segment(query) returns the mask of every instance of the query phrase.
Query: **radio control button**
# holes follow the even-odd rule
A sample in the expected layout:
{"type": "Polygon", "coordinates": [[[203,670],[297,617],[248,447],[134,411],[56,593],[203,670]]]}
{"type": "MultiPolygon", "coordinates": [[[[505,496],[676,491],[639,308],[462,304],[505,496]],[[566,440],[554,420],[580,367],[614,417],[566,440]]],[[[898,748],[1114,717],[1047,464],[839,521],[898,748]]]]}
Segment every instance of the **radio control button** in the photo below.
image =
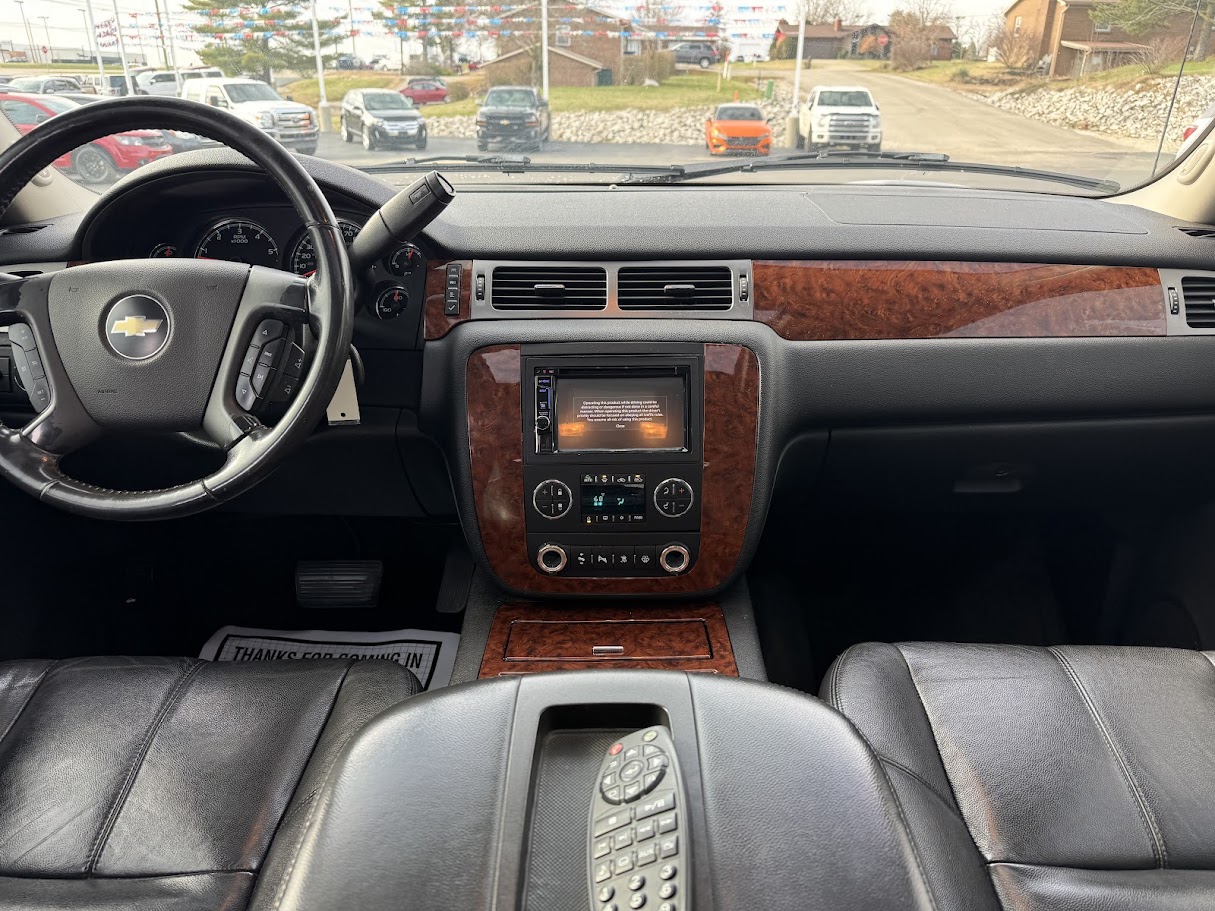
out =
{"type": "Polygon", "coordinates": [[[659,483],[654,492],[654,500],[655,506],[662,515],[671,518],[675,518],[683,515],[689,511],[693,502],[692,486],[682,479],[676,478],[670,478],[659,483]]]}
{"type": "Polygon", "coordinates": [[[568,486],[559,480],[551,479],[539,483],[533,491],[532,500],[533,508],[541,515],[549,519],[561,518],[569,511],[572,505],[572,494],[568,486]]]}

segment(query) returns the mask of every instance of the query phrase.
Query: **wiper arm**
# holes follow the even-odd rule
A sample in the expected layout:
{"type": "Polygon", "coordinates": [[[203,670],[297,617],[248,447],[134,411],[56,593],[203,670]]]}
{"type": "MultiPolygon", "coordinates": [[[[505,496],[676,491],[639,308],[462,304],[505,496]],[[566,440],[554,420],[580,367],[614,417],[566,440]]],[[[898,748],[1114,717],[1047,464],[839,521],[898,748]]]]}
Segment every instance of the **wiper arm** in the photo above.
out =
{"type": "Polygon", "coordinates": [[[481,156],[467,155],[444,155],[416,158],[411,158],[380,164],[361,166],[360,170],[371,173],[382,173],[440,166],[442,170],[450,172],[475,171],[486,169],[496,169],[506,173],[542,172],[565,173],[616,173],[622,176],[615,182],[623,184],[646,183],[662,177],[676,179],[682,177],[688,169],[678,164],[662,165],[624,164],[614,163],[534,161],[526,156],[492,155],[481,156]]]}
{"type": "Polygon", "coordinates": [[[489,155],[480,156],[474,155],[436,155],[438,156],[413,157],[391,162],[369,166],[362,169],[371,172],[408,169],[416,167],[425,167],[435,164],[471,164],[488,167],[497,167],[509,173],[515,168],[522,169],[531,164],[531,159],[525,156],[489,155]]]}
{"type": "Polygon", "coordinates": [[[702,166],[688,165],[682,175],[658,176],[652,182],[678,182],[733,173],[754,173],[767,170],[777,170],[853,168],[887,170],[893,169],[984,174],[1015,177],[1062,184],[1109,194],[1118,192],[1122,186],[1114,181],[1071,174],[1013,166],[954,161],[942,153],[916,152],[827,152],[775,156],[739,162],[709,162],[702,166]]]}

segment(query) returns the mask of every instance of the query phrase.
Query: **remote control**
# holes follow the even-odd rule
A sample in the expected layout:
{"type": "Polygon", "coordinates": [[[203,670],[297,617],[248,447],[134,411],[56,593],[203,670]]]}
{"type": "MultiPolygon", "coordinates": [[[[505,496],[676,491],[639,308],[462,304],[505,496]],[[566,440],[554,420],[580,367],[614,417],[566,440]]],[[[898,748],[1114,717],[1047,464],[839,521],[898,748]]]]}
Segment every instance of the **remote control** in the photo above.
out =
{"type": "Polygon", "coordinates": [[[591,804],[588,863],[592,911],[682,911],[690,911],[689,849],[686,834],[687,802],[671,737],[665,726],[651,726],[627,735],[610,745],[600,769],[591,804]]]}

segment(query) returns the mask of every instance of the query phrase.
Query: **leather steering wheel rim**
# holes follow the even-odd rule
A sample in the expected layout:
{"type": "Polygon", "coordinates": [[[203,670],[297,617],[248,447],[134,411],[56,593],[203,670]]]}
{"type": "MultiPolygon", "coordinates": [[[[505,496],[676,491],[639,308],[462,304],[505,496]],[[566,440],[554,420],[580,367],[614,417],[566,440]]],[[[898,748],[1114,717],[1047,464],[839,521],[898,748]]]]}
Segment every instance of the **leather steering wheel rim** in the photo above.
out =
{"type": "MultiPolygon", "coordinates": [[[[317,270],[310,280],[272,269],[200,260],[135,260],[73,267],[45,276],[22,278],[0,275],[0,325],[24,323],[32,328],[52,392],[50,406],[21,430],[0,424],[0,475],[46,503],[82,515],[111,519],[152,520],[198,513],[234,498],[266,478],[284,455],[304,441],[321,419],[344,370],[353,330],[352,276],[344,242],[327,199],[299,161],[273,138],[232,114],[183,99],[139,96],[97,102],[60,114],[35,128],[0,154],[0,217],[29,180],[60,156],[99,137],[135,129],[174,129],[202,134],[218,140],[253,161],[278,185],[305,225],[316,252],[317,270]],[[61,347],[78,352],[83,344],[108,371],[168,369],[156,361],[177,344],[173,357],[189,357],[190,323],[206,318],[187,309],[210,288],[239,288],[214,378],[186,371],[183,383],[207,381],[205,410],[195,426],[181,426],[178,416],[167,431],[202,430],[227,453],[224,464],[207,477],[166,489],[131,491],[103,488],[69,477],[60,468],[60,459],[96,438],[105,429],[77,389],[81,368],[60,358],[61,347]],[[282,417],[270,427],[237,406],[232,392],[240,362],[259,320],[269,318],[300,327],[315,339],[311,361],[282,417]],[[184,325],[179,331],[166,327],[167,341],[145,362],[124,364],[108,352],[93,352],[94,341],[104,349],[104,327],[70,325],[53,301],[69,292],[87,298],[94,287],[109,300],[88,305],[108,307],[123,294],[147,293],[184,325]],[[172,302],[158,289],[200,289],[172,302]]],[[[84,391],[122,394],[118,389],[84,391]]]]}

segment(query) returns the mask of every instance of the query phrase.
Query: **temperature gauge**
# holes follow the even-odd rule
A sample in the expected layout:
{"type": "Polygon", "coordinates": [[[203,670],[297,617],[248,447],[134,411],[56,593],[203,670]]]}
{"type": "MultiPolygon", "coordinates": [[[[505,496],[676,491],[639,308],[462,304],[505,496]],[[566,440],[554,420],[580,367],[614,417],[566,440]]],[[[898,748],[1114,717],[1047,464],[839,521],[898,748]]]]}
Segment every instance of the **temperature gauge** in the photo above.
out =
{"type": "Polygon", "coordinates": [[[382,286],[376,295],[374,308],[376,316],[382,320],[394,319],[403,313],[409,301],[408,292],[402,287],[395,285],[382,286]]]}
{"type": "Polygon", "coordinates": [[[164,243],[156,245],[149,254],[149,258],[174,258],[179,256],[179,248],[175,245],[164,243]]]}
{"type": "Polygon", "coordinates": [[[419,249],[411,244],[406,244],[394,251],[385,261],[386,268],[393,276],[405,276],[411,274],[422,265],[422,255],[419,249]]]}

